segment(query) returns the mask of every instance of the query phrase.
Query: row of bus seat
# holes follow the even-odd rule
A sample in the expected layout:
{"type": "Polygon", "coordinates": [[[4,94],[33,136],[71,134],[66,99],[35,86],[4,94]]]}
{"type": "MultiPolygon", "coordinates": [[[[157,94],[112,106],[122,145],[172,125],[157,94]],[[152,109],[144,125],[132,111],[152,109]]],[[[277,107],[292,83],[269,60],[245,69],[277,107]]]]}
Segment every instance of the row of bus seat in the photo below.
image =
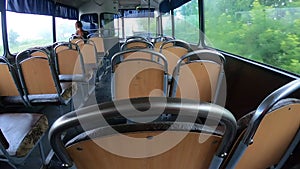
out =
{"type": "Polygon", "coordinates": [[[122,50],[130,48],[143,48],[147,47],[150,48],[154,48],[159,49],[162,44],[167,41],[174,40],[176,40],[172,37],[166,36],[160,36],[153,38],[147,38],[140,36],[130,36],[125,39],[124,43],[121,47],[121,51],[122,50]]]}
{"type": "Polygon", "coordinates": [[[104,64],[103,66],[105,67],[109,66],[109,62],[108,58],[109,52],[113,46],[114,45],[116,44],[113,44],[118,42],[109,42],[110,40],[115,39],[116,39],[116,37],[112,38],[103,38],[101,34],[97,33],[92,33],[87,36],[89,38],[87,39],[70,39],[69,41],[73,43],[77,44],[80,46],[86,42],[91,43],[91,42],[95,45],[97,56],[97,60],[104,64]]]}
{"type": "Polygon", "coordinates": [[[128,98],[154,96],[165,96],[185,98],[193,99],[216,103],[219,95],[224,78],[224,74],[223,65],[226,59],[218,52],[210,50],[199,50],[187,53],[179,58],[175,66],[171,72],[169,71],[170,67],[169,62],[165,55],[156,51],[148,49],[129,49],[116,53],[112,58],[112,96],[113,100],[128,98]]]}
{"type": "MultiPolygon", "coordinates": [[[[48,129],[49,128],[48,119],[42,112],[20,112],[20,110],[6,110],[8,103],[14,107],[18,105],[32,106],[38,99],[40,103],[45,101],[53,103],[54,102],[65,103],[66,99],[61,97],[62,87],[56,89],[53,95],[48,93],[47,92],[57,86],[51,86],[47,85],[50,89],[41,93],[41,86],[35,84],[40,82],[35,80],[37,74],[35,71],[38,66],[32,64],[35,60],[18,60],[18,64],[11,64],[6,58],[0,57],[0,74],[1,78],[0,89],[1,98],[0,103],[1,103],[0,124],[0,159],[8,162],[15,168],[19,168],[28,157],[37,145],[39,148],[42,161],[45,161],[43,147],[40,141],[48,129]],[[28,75],[33,72],[35,74],[28,75]]],[[[46,74],[43,78],[47,79],[52,77],[46,74]]],[[[47,61],[46,65],[49,65],[47,61]]]]}
{"type": "MultiPolygon", "coordinates": [[[[64,105],[68,104],[72,97],[76,93],[78,84],[83,85],[89,84],[92,75],[88,75],[91,71],[95,71],[97,67],[96,54],[92,44],[86,43],[80,47],[76,44],[68,43],[55,43],[53,48],[48,49],[41,47],[30,48],[18,53],[14,60],[10,61],[2,57],[0,59],[0,75],[2,80],[0,84],[1,106],[6,109],[9,103],[12,109],[16,109],[16,104],[24,105],[28,107],[32,107],[38,105],[47,105],[51,104],[58,105],[64,105]]],[[[42,161],[45,162],[43,147],[40,140],[46,132],[49,126],[47,117],[42,113],[22,112],[18,111],[9,111],[1,112],[0,117],[0,136],[1,160],[7,161],[15,168],[21,167],[24,162],[36,146],[39,146],[42,161]]],[[[64,112],[59,113],[61,116],[64,112]]],[[[89,96],[83,96],[82,98],[89,96]]]]}
{"type": "Polygon", "coordinates": [[[32,48],[21,52],[17,55],[13,64],[9,62],[6,58],[1,58],[1,66],[3,70],[2,72],[2,78],[9,79],[2,83],[1,92],[2,103],[6,105],[7,104],[13,104],[22,102],[25,106],[30,106],[38,104],[45,104],[49,103],[54,104],[65,104],[69,102],[73,92],[76,87],[73,82],[64,82],[60,81],[57,73],[55,69],[54,63],[47,51],[37,48],[32,48]]]}
{"type": "Polygon", "coordinates": [[[105,71],[110,65],[109,55],[110,48],[109,46],[111,45],[106,45],[106,48],[104,45],[104,39],[101,37],[97,36],[97,34],[90,34],[89,38],[87,39],[71,39],[70,42],[77,45],[80,49],[84,59],[86,60],[85,63],[92,63],[96,62],[97,63],[96,65],[97,69],[93,69],[99,72],[95,72],[95,76],[97,73],[97,77],[102,77],[102,76],[105,71]],[[103,71],[100,71],[99,67],[101,67],[101,70],[103,71]],[[109,48],[109,49],[105,49],[108,48],[109,48]]]}
{"type": "MultiPolygon", "coordinates": [[[[155,42],[151,42],[144,40],[143,40],[138,37],[133,36],[133,37],[128,38],[121,47],[121,51],[123,51],[129,49],[152,49],[163,54],[166,58],[168,62],[168,73],[172,73],[178,61],[182,56],[187,54],[188,53],[193,51],[192,47],[186,42],[185,41],[173,39],[169,37],[158,37],[153,41],[155,42]]],[[[221,58],[221,60],[226,60],[221,58]]]]}
{"type": "Polygon", "coordinates": [[[165,168],[180,169],[184,168],[189,169],[215,169],[222,168],[226,169],[281,168],[299,142],[300,138],[299,128],[300,124],[300,100],[289,96],[300,88],[300,78],[290,82],[271,93],[258,105],[257,109],[238,120],[227,110],[223,107],[210,103],[187,99],[164,97],[145,97],[117,100],[73,111],[59,118],[50,129],[49,138],[52,147],[57,156],[62,162],[64,167],[69,168],[75,164],[77,169],[94,169],[98,168],[107,169],[127,168],[134,169],[146,168],[153,169],[161,169],[165,168]],[[62,140],[61,135],[70,129],[79,125],[84,129],[72,138],[68,140],[62,140]],[[175,115],[175,119],[162,119],[157,117],[164,115],[175,115]],[[128,119],[123,121],[118,119],[128,119]]]}
{"type": "Polygon", "coordinates": [[[68,43],[69,42],[64,42],[59,44],[54,47],[54,57],[57,74],[59,74],[59,79],[62,81],[66,81],[85,82],[89,81],[91,79],[93,72],[93,70],[97,68],[96,56],[94,46],[88,43],[87,43],[81,45],[85,45],[81,48],[76,44],[68,43]],[[87,49],[89,50],[84,50],[87,49]]]}
{"type": "Polygon", "coordinates": [[[88,35],[88,39],[71,39],[68,41],[74,44],[77,44],[79,46],[85,43],[86,42],[90,43],[92,42],[95,46],[98,60],[99,59],[100,59],[104,57],[106,55],[107,51],[105,48],[104,43],[104,39],[100,36],[99,35],[94,33],[95,34],[90,34],[88,35]],[[89,41],[91,42],[88,42],[89,41]]]}
{"type": "Polygon", "coordinates": [[[177,60],[182,56],[187,53],[193,51],[193,50],[190,45],[186,42],[181,40],[171,40],[159,42],[154,42],[154,43],[142,40],[134,39],[130,39],[132,40],[127,41],[122,45],[120,50],[123,51],[129,49],[152,49],[165,55],[166,55],[166,57],[172,61],[172,65],[171,63],[172,66],[176,64],[177,60]],[[174,61],[176,62],[174,63],[173,63],[174,61]]]}

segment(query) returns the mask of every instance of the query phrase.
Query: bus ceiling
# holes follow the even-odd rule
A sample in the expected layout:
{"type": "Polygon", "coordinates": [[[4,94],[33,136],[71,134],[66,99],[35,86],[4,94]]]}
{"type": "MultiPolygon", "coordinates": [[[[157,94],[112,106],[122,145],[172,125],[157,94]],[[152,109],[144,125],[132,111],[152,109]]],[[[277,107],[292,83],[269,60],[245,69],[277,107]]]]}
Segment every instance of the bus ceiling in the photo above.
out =
{"type": "MultiPolygon", "coordinates": [[[[159,5],[161,1],[161,0],[123,0],[114,0],[118,5],[120,9],[133,9],[139,7],[144,8],[148,8],[150,4],[151,9],[152,8],[156,8],[157,10],[159,5]]],[[[109,0],[52,0],[56,3],[58,3],[73,7],[78,8],[87,3],[94,3],[98,5],[98,6],[102,6],[105,2],[109,0]]]]}
{"type": "Polygon", "coordinates": [[[149,8],[154,8],[158,9],[159,4],[161,0],[129,0],[131,1],[125,0],[119,0],[119,8],[122,9],[127,9],[142,8],[146,8],[151,7],[149,8]]]}
{"type": "Polygon", "coordinates": [[[63,4],[67,6],[72,6],[70,7],[78,8],[84,4],[93,0],[52,0],[55,2],[53,3],[58,3],[63,4]]]}
{"type": "MultiPolygon", "coordinates": [[[[162,12],[164,13],[177,8],[178,7],[190,1],[191,0],[114,0],[117,4],[118,2],[119,9],[127,9],[146,8],[153,8],[158,9],[162,12]]],[[[56,3],[65,4],[63,5],[71,6],[76,8],[80,8],[84,4],[92,2],[95,3],[100,6],[104,4],[106,0],[52,0],[56,3]]]]}
{"type": "Polygon", "coordinates": [[[188,2],[192,0],[129,0],[119,0],[119,8],[122,9],[133,9],[138,7],[143,8],[154,8],[158,10],[159,8],[159,11],[165,13],[170,11],[171,10],[175,9],[188,2]]]}

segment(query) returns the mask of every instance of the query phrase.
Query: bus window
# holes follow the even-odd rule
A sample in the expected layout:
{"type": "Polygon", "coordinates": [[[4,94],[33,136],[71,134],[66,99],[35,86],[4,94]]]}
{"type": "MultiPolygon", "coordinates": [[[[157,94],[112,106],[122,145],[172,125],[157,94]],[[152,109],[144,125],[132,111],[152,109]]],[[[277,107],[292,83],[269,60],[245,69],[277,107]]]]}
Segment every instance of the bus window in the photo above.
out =
{"type": "Polygon", "coordinates": [[[171,17],[170,13],[166,13],[162,15],[162,24],[163,34],[164,36],[168,36],[172,37],[172,28],[171,17]]]}
{"type": "Polygon", "coordinates": [[[9,49],[10,53],[16,53],[26,49],[30,47],[37,46],[43,46],[50,45],[53,43],[53,39],[52,34],[53,36],[52,27],[52,17],[50,16],[19,13],[11,12],[7,11],[7,21],[8,37],[8,41],[9,49]]]}
{"type": "Polygon", "coordinates": [[[300,3],[297,1],[278,1],[242,1],[239,3],[229,3],[229,1],[217,0],[213,1],[205,0],[205,26],[206,42],[209,42],[209,46],[216,48],[260,62],[280,68],[300,75],[300,32],[298,31],[300,26],[300,3]]]}
{"type": "Polygon", "coordinates": [[[199,35],[200,37],[199,30],[199,15],[198,4],[198,0],[193,0],[189,2],[174,10],[175,36],[176,39],[180,39],[194,44],[198,44],[199,42],[199,35]]]}
{"type": "Polygon", "coordinates": [[[154,10],[152,9],[151,8],[150,13],[148,9],[141,9],[137,10],[124,10],[124,16],[123,14],[124,20],[124,27],[125,37],[132,36],[142,36],[146,37],[151,36],[156,36],[156,20],[154,17],[154,10]],[[148,21],[148,16],[151,19],[149,20],[148,21]],[[147,22],[150,21],[150,23],[147,22]]]}
{"type": "Polygon", "coordinates": [[[118,37],[118,30],[117,30],[119,26],[118,22],[116,22],[118,17],[118,15],[111,13],[101,13],[100,16],[100,24],[102,35],[105,37],[114,37],[114,36],[118,37]]]}
{"type": "Polygon", "coordinates": [[[76,20],[67,19],[59,18],[61,17],[57,17],[55,18],[56,26],[56,41],[68,41],[72,34],[74,34],[76,30],[75,31],[75,26],[76,20]]]}
{"type": "MultiPolygon", "coordinates": [[[[3,38],[2,33],[2,26],[0,26],[0,56],[3,56],[4,54],[4,50],[3,41],[2,36],[3,38]]],[[[2,23],[1,18],[0,16],[0,23],[2,23]]],[[[0,15],[1,17],[1,13],[0,11],[0,15]]]]}
{"type": "Polygon", "coordinates": [[[80,16],[80,19],[83,25],[83,29],[89,32],[90,33],[98,33],[99,28],[98,23],[98,14],[96,13],[92,13],[90,14],[84,14],[80,16]]]}
{"type": "Polygon", "coordinates": [[[123,39],[124,38],[123,35],[122,23],[122,19],[120,17],[122,16],[119,14],[115,14],[114,17],[114,23],[115,29],[116,33],[115,31],[115,36],[123,39]]]}

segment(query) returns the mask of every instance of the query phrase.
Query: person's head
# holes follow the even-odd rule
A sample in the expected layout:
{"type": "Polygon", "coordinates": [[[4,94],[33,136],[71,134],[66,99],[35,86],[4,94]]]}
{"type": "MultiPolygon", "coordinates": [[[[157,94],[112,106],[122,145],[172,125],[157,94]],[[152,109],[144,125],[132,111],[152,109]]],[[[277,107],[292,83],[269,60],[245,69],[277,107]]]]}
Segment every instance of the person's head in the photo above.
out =
{"type": "Polygon", "coordinates": [[[82,26],[83,26],[81,21],[77,21],[75,24],[76,30],[78,28],[82,28],[82,26]]]}

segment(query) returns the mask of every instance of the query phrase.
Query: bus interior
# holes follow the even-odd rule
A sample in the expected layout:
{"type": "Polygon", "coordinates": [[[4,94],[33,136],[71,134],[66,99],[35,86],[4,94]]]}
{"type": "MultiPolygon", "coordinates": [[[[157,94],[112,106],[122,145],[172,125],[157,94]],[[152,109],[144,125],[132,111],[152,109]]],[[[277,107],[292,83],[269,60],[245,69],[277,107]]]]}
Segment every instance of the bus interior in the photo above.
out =
{"type": "Polygon", "coordinates": [[[0,169],[61,169],[65,168],[78,169],[130,169],[158,169],[162,168],[191,169],[271,168],[296,169],[300,168],[300,36],[300,0],[116,0],[0,0],[0,35],[0,169]],[[87,38],[77,38],[75,27],[77,21],[82,22],[82,29],[89,32],[87,38]]]}

